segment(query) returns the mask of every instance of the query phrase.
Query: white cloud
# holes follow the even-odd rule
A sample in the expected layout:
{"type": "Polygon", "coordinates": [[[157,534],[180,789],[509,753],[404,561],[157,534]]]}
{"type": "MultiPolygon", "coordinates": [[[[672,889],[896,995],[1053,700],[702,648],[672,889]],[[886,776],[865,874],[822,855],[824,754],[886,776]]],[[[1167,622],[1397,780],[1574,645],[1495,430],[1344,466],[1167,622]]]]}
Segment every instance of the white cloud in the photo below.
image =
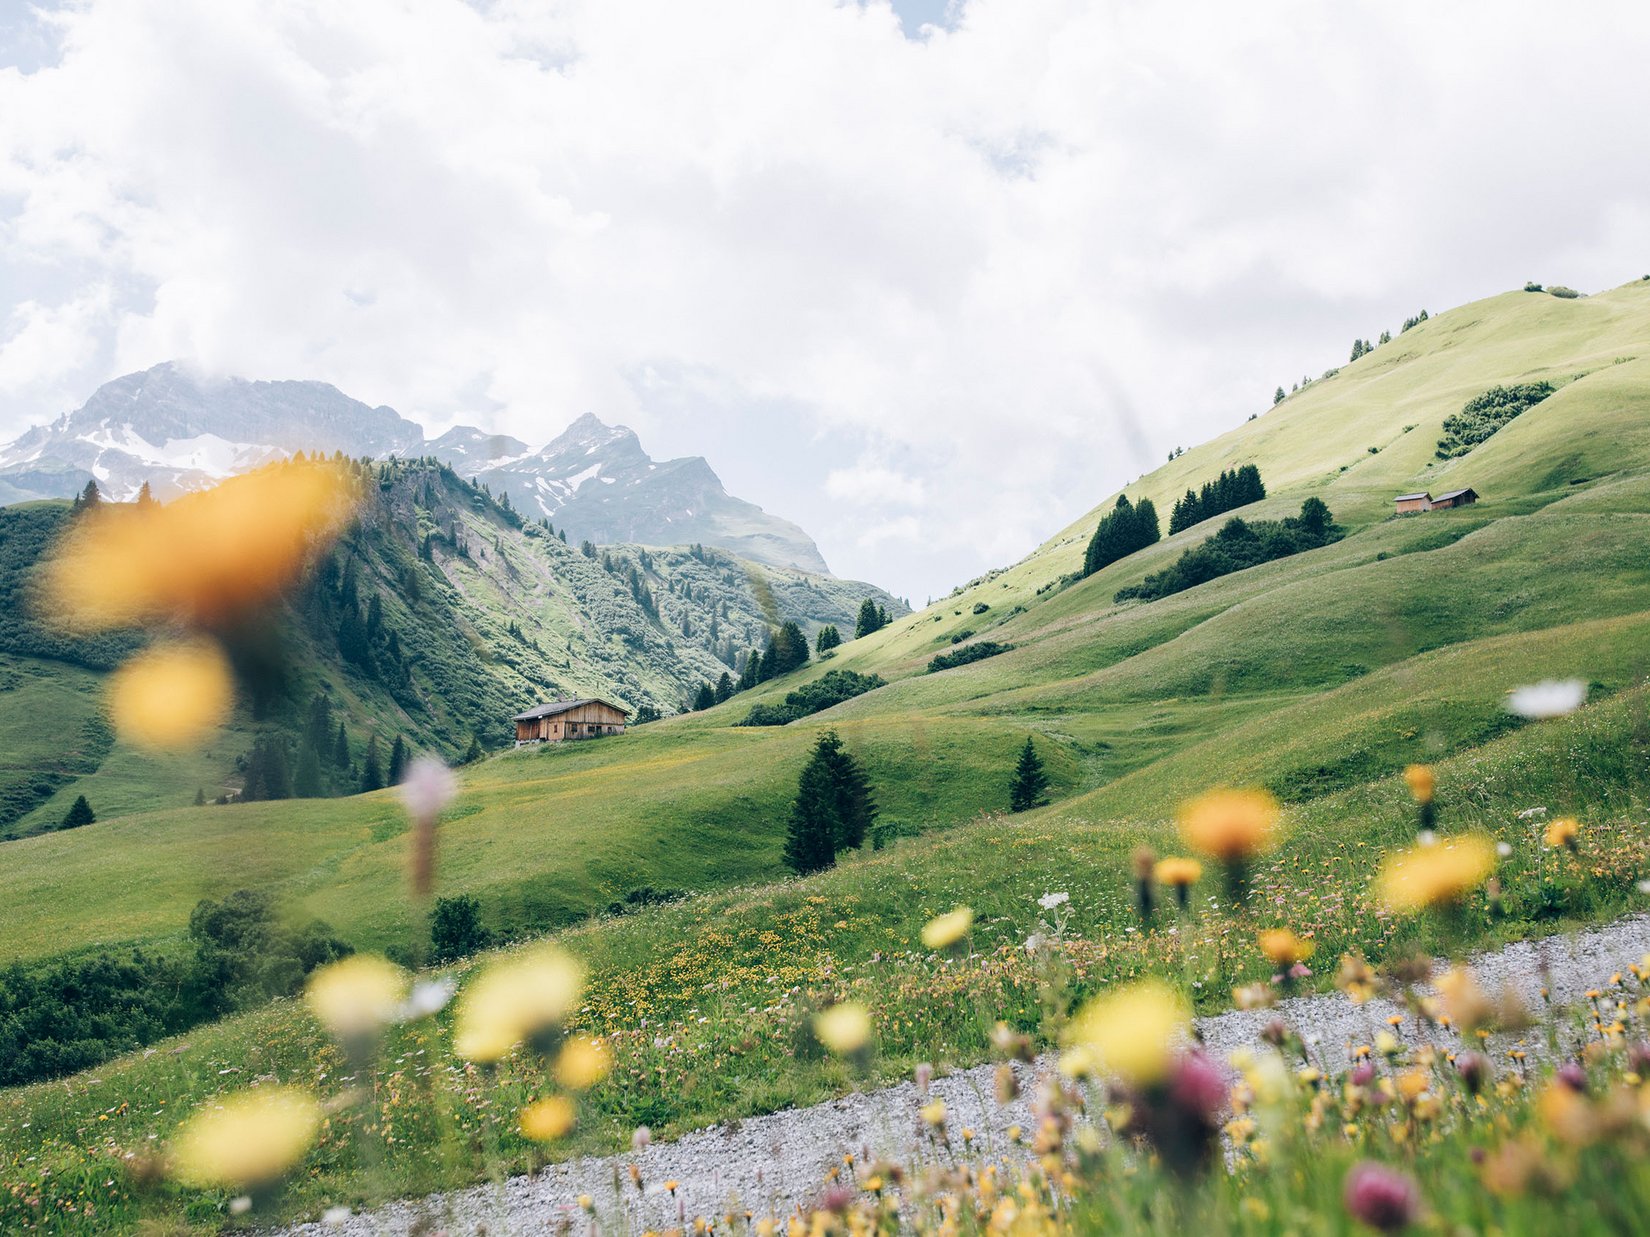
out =
{"type": "Polygon", "coordinates": [[[742,492],[811,528],[836,568],[921,595],[1017,556],[1117,484],[1263,405],[1277,381],[1339,361],[1349,337],[1531,278],[1595,288],[1641,274],[1650,171],[1637,131],[1599,118],[1642,115],[1650,94],[1637,61],[1650,20],[1638,5],[1603,4],[1582,21],[1549,6],[1285,3],[1274,7],[970,0],[915,38],[877,1],[351,0],[86,0],[46,23],[60,50],[42,69],[0,72],[0,279],[23,322],[57,323],[63,344],[25,343],[0,387],[0,430],[18,431],[64,393],[176,355],[249,377],[314,376],[439,424],[464,412],[538,442],[586,409],[691,450],[695,409],[744,408],[746,454],[712,459],[742,492]],[[796,460],[768,471],[777,407],[796,441],[836,444],[810,476],[796,460]],[[901,531],[861,535],[889,507],[901,531]]]}

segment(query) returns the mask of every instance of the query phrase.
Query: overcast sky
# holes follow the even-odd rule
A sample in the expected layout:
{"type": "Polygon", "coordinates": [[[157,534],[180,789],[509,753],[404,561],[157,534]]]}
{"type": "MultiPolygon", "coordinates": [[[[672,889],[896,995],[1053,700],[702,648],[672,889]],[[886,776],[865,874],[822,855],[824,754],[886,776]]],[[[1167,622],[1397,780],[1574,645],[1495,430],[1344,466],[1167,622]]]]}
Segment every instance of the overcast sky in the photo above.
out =
{"type": "Polygon", "coordinates": [[[732,491],[805,525],[839,574],[873,579],[920,602],[989,567],[1013,560],[1124,481],[1266,406],[1275,385],[1343,362],[1352,338],[1534,278],[1596,291],[1650,271],[1650,7],[1642,4],[1080,3],[1057,0],[496,0],[96,0],[59,7],[0,0],[0,423],[0,439],[79,404],[100,381],[174,357],[250,378],[321,378],[370,403],[387,403],[437,429],[466,420],[542,443],[584,411],[635,427],[654,455],[706,454],[732,491]]]}

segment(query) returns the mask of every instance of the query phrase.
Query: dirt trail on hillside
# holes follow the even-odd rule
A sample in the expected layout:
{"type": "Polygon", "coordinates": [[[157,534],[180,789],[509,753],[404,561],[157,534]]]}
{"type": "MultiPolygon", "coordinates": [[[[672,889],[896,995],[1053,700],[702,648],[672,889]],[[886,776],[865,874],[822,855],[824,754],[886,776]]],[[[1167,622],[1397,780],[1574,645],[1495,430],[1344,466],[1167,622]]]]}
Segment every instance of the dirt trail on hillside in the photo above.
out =
{"type": "MultiPolygon", "coordinates": [[[[311,1237],[422,1233],[472,1236],[554,1232],[568,1224],[582,1232],[588,1224],[575,1200],[588,1193],[604,1230],[633,1231],[679,1227],[697,1215],[784,1214],[818,1196],[827,1174],[849,1150],[862,1163],[881,1157],[909,1163],[925,1144],[917,1111],[923,1100],[912,1081],[812,1106],[715,1126],[630,1154],[584,1158],[548,1167],[538,1175],[389,1205],[333,1223],[305,1224],[284,1231],[311,1237]],[[643,1189],[631,1185],[630,1165],[640,1169],[643,1189]],[[665,1190],[666,1181],[679,1183],[674,1194],[665,1190]]],[[[1534,1009],[1545,986],[1557,1004],[1571,1004],[1650,951],[1650,916],[1636,916],[1602,928],[1512,945],[1474,959],[1472,969],[1486,990],[1510,986],[1534,1009]]],[[[1326,1070],[1346,1069],[1351,1045],[1369,1042],[1399,1008],[1380,999],[1355,1007],[1339,992],[1284,1001],[1271,1011],[1237,1011],[1199,1020],[1198,1029],[1211,1052],[1220,1059],[1240,1047],[1258,1044],[1265,1025],[1279,1015],[1303,1036],[1326,1070]]],[[[970,1158],[1019,1159],[1007,1133],[1010,1125],[1032,1126],[1028,1102],[1038,1078],[1054,1067],[1047,1055],[1021,1068],[1021,1099],[1004,1108],[994,1101],[991,1063],[932,1080],[927,1097],[945,1100],[954,1153],[961,1155],[961,1129],[975,1132],[970,1158]]],[[[1539,1030],[1525,1046],[1533,1056],[1545,1051],[1539,1030]]],[[[1406,1019],[1402,1030],[1412,1043],[1417,1037],[1415,1023],[1406,1019]]]]}

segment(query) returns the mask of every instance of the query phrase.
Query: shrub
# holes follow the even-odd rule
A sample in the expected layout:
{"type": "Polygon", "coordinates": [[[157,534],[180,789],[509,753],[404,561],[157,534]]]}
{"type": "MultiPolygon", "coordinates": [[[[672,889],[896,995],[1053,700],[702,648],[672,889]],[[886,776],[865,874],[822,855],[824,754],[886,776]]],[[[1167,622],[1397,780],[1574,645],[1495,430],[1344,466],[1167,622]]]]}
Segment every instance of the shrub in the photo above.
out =
{"type": "Polygon", "coordinates": [[[1579,298],[1582,294],[1575,289],[1560,285],[1554,285],[1546,290],[1552,296],[1564,299],[1574,299],[1579,298]]]}
{"type": "Polygon", "coordinates": [[[1440,460],[1462,456],[1497,432],[1513,419],[1551,395],[1555,389],[1551,382],[1543,380],[1526,384],[1494,387],[1467,401],[1460,412],[1447,417],[1443,423],[1444,437],[1439,440],[1435,454],[1440,460]]]}
{"type": "Polygon", "coordinates": [[[816,680],[788,693],[781,705],[760,704],[753,707],[745,719],[735,725],[748,726],[780,726],[813,714],[885,685],[885,681],[878,675],[864,675],[848,670],[832,670],[816,680]]]}
{"type": "Polygon", "coordinates": [[[1326,505],[1316,497],[1305,500],[1298,516],[1279,521],[1245,521],[1237,517],[1230,519],[1216,534],[1198,546],[1186,551],[1172,566],[1146,577],[1140,584],[1119,590],[1113,600],[1155,600],[1252,566],[1330,544],[1343,536],[1326,505]]]}
{"type": "Polygon", "coordinates": [[[1016,646],[988,641],[982,641],[975,644],[960,647],[951,651],[937,655],[930,662],[927,668],[928,674],[946,670],[1002,654],[1011,650],[1016,646]]]}
{"type": "Polygon", "coordinates": [[[1544,291],[1543,286],[1539,283],[1532,281],[1527,281],[1523,289],[1527,293],[1539,293],[1544,291]]]}
{"type": "Polygon", "coordinates": [[[437,964],[448,963],[482,951],[493,945],[494,937],[481,923],[479,901],[470,895],[438,898],[430,914],[431,960],[437,964]]]}

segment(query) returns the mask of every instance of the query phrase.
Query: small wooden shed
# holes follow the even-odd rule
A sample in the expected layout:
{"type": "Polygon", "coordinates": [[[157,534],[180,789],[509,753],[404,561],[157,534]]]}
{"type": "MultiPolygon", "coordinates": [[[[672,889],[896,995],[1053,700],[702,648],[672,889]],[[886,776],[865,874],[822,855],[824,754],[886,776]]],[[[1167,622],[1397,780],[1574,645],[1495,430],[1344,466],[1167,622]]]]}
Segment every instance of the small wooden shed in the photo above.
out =
{"type": "Polygon", "coordinates": [[[1423,492],[1401,495],[1395,498],[1396,514],[1407,514],[1424,512],[1431,509],[1432,503],[1430,493],[1423,492]]]}
{"type": "Polygon", "coordinates": [[[629,712],[602,699],[557,700],[536,706],[514,717],[517,744],[537,742],[560,742],[565,740],[593,738],[624,733],[629,712]]]}
{"type": "Polygon", "coordinates": [[[1446,509],[1473,504],[1477,501],[1478,496],[1472,488],[1464,488],[1442,494],[1431,500],[1431,509],[1446,509]]]}

